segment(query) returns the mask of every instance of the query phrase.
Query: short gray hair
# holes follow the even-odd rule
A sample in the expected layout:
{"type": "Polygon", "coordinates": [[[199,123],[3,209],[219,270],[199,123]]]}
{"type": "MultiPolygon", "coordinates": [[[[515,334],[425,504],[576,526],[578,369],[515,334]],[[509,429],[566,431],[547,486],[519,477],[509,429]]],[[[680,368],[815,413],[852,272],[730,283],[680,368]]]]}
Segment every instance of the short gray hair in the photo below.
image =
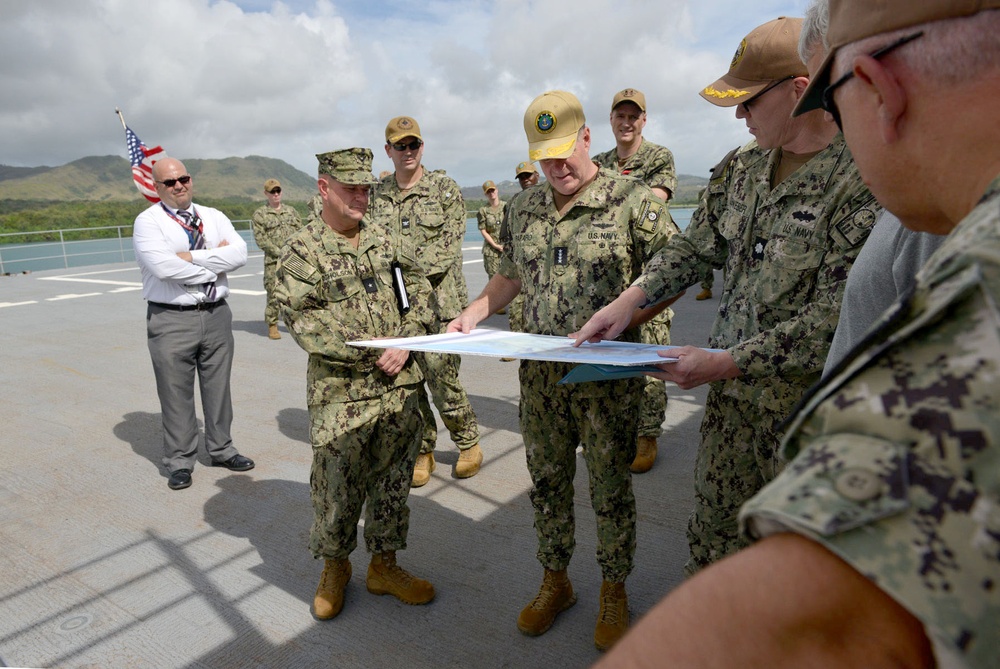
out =
{"type": "Polygon", "coordinates": [[[806,9],[798,44],[798,54],[803,63],[807,63],[820,47],[825,52],[827,48],[826,36],[829,28],[829,0],[813,0],[812,4],[806,9]]]}

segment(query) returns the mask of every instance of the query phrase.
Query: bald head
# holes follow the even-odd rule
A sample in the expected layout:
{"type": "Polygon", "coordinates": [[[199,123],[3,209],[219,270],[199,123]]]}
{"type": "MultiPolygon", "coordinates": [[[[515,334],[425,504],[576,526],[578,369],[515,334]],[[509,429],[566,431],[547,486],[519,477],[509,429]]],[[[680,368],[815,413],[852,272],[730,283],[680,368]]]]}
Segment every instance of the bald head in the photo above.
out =
{"type": "Polygon", "coordinates": [[[152,175],[155,182],[155,187],[157,194],[163,203],[174,209],[187,209],[191,204],[193,197],[193,182],[183,163],[177,159],[168,157],[157,161],[152,168],[152,175]]]}

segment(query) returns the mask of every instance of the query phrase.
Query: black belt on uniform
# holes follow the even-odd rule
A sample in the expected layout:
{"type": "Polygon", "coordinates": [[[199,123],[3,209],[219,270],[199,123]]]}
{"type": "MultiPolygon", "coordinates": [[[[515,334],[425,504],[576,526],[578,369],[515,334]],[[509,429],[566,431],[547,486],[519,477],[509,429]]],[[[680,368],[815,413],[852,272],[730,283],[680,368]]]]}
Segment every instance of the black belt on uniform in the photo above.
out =
{"type": "Polygon", "coordinates": [[[218,306],[226,304],[226,300],[222,299],[214,302],[206,302],[189,305],[180,305],[148,301],[149,305],[172,311],[209,311],[218,306]]]}

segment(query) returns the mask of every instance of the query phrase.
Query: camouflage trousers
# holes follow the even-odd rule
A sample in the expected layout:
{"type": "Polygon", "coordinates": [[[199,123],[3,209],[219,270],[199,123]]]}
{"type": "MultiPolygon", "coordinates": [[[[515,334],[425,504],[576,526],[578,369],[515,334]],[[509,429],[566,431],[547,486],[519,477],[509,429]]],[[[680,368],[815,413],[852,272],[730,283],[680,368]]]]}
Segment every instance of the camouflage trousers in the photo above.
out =
{"type": "Polygon", "coordinates": [[[273,261],[265,259],[264,267],[263,282],[266,294],[265,321],[267,325],[277,325],[280,315],[280,308],[275,296],[275,290],[277,286],[277,260],[273,261]]]}
{"type": "Polygon", "coordinates": [[[484,245],[482,253],[483,254],[484,268],[487,274],[488,278],[492,278],[499,268],[501,255],[494,249],[488,245],[484,245]]]}
{"type": "Polygon", "coordinates": [[[578,444],[583,446],[583,458],[587,466],[591,504],[597,520],[597,560],[605,580],[621,582],[631,573],[636,543],[636,509],[629,467],[635,457],[636,447],[635,417],[640,387],[638,378],[605,382],[555,385],[573,366],[560,363],[521,361],[520,425],[525,446],[527,464],[533,484],[530,496],[534,510],[534,524],[538,539],[537,558],[543,567],[556,571],[568,568],[575,546],[574,487],[578,444]]]}
{"type": "Polygon", "coordinates": [[[509,331],[514,332],[523,332],[525,326],[524,311],[524,299],[522,294],[518,293],[509,304],[507,308],[508,317],[509,331]]]}
{"type": "Polygon", "coordinates": [[[702,440],[696,458],[694,478],[695,488],[695,508],[689,520],[687,532],[691,555],[684,568],[688,575],[747,546],[749,542],[739,534],[737,517],[741,506],[777,475],[783,465],[778,450],[780,434],[777,428],[786,416],[786,412],[774,412],[747,400],[747,385],[735,380],[711,383],[701,428],[702,440]]]}
{"type": "MultiPolygon", "coordinates": [[[[479,443],[479,434],[477,418],[471,406],[466,392],[459,379],[460,355],[416,352],[412,352],[412,356],[423,374],[432,399],[452,440],[460,450],[465,450],[479,443]]],[[[418,391],[419,411],[423,421],[423,435],[420,453],[432,453],[436,443],[438,430],[437,423],[428,398],[427,391],[422,383],[418,391]]],[[[441,323],[439,332],[445,332],[447,323],[441,323]]]]}
{"type": "Polygon", "coordinates": [[[405,549],[410,515],[407,502],[415,461],[420,443],[421,422],[417,408],[416,385],[393,388],[378,398],[310,406],[311,436],[313,459],[310,480],[314,519],[310,534],[310,550],[315,558],[346,559],[357,546],[357,527],[363,504],[365,508],[364,538],[367,550],[372,553],[405,549]]]}
{"type": "Polygon", "coordinates": [[[709,267],[700,284],[700,287],[705,290],[712,290],[714,283],[714,271],[709,267]]]}
{"type": "MultiPolygon", "coordinates": [[[[662,425],[665,415],[668,399],[665,382],[651,377],[643,377],[642,393],[639,404],[638,425],[638,436],[660,437],[662,431],[662,425]]],[[[659,315],[641,326],[640,330],[641,342],[649,344],[670,345],[670,324],[674,312],[668,307],[659,315]]]]}

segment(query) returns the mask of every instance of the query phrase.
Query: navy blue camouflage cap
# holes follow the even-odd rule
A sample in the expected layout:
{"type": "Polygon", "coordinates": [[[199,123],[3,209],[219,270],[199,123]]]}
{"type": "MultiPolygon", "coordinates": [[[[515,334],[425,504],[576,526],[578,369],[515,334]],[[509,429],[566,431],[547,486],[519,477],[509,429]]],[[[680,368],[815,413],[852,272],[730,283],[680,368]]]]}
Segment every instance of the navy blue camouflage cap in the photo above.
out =
{"type": "Polygon", "coordinates": [[[366,148],[349,148],[315,155],[319,163],[318,173],[327,175],[340,183],[348,185],[375,185],[377,181],[372,173],[372,163],[373,155],[371,150],[366,148]]]}

